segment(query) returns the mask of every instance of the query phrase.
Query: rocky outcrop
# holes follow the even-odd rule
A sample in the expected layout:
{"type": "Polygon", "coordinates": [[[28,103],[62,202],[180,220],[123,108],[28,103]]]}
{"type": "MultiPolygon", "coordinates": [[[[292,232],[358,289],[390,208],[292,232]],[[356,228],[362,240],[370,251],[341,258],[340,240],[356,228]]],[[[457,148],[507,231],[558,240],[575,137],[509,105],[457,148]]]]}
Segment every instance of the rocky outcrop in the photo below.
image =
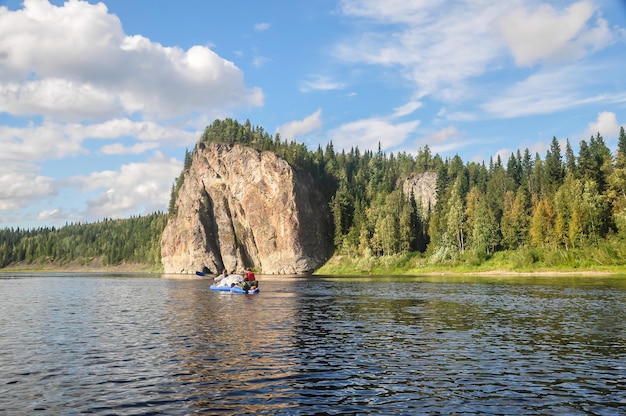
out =
{"type": "Polygon", "coordinates": [[[412,191],[414,196],[414,197],[419,207],[420,201],[424,213],[427,213],[435,207],[436,201],[436,192],[437,172],[425,172],[418,175],[412,176],[405,180],[403,184],[403,194],[409,196],[412,191]]]}
{"type": "Polygon", "coordinates": [[[331,252],[331,219],[327,203],[314,186],[310,175],[295,170],[283,159],[272,152],[259,152],[245,146],[214,143],[199,143],[194,151],[191,166],[184,174],[184,181],[178,193],[174,213],[170,218],[163,233],[161,247],[162,261],[165,273],[193,273],[197,270],[214,273],[226,268],[229,272],[240,271],[247,265],[265,274],[296,274],[311,271],[323,265],[331,252]]]}

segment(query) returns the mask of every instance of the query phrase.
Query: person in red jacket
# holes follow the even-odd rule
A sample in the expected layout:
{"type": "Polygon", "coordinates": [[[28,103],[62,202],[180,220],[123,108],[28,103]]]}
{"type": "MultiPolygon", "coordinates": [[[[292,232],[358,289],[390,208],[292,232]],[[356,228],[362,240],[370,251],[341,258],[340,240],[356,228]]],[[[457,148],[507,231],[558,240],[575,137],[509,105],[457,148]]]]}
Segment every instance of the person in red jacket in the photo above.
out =
{"type": "Polygon", "coordinates": [[[252,272],[250,268],[248,267],[247,267],[243,270],[245,271],[244,276],[244,281],[242,285],[245,291],[253,287],[258,287],[258,282],[256,279],[254,272],[252,272]]]}

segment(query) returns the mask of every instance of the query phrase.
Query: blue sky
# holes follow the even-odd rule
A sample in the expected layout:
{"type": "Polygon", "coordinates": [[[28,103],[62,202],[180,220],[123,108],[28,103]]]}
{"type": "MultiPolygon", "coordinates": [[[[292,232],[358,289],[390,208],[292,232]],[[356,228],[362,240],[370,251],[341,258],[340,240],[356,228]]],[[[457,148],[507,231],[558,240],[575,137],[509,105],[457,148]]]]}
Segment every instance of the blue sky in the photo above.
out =
{"type": "Polygon", "coordinates": [[[166,211],[173,182],[180,172],[186,149],[192,149],[204,127],[217,118],[247,119],[270,133],[305,143],[311,151],[332,141],[335,149],[382,149],[389,154],[405,151],[414,155],[425,145],[445,158],[459,154],[464,161],[486,161],[500,154],[505,162],[513,151],[527,149],[544,157],[552,138],[570,141],[576,153],[579,143],[599,131],[614,152],[620,126],[626,125],[626,2],[619,0],[557,1],[509,0],[500,2],[479,0],[302,0],[185,1],[125,0],[94,1],[0,0],[0,227],[44,227],[166,211]]]}

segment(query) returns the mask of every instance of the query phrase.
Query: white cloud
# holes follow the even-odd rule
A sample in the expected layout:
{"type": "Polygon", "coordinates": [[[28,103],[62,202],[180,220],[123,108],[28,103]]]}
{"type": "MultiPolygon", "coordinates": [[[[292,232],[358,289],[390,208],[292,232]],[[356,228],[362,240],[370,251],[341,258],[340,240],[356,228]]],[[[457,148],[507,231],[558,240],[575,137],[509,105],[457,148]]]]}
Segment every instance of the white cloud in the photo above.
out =
{"type": "MultiPolygon", "coordinates": [[[[86,139],[118,140],[124,138],[138,141],[131,148],[131,153],[154,148],[155,144],[177,146],[195,143],[200,133],[196,131],[192,132],[173,127],[162,126],[152,122],[142,121],[134,121],[127,119],[115,119],[96,124],[72,124],[58,123],[46,118],[41,125],[31,125],[24,127],[14,127],[0,126],[0,145],[2,149],[0,153],[0,163],[5,164],[12,160],[25,160],[31,162],[69,157],[89,153],[82,145],[86,139]]],[[[117,149],[126,154],[130,151],[116,146],[111,147],[105,147],[102,152],[109,153],[117,149]]]]}
{"type": "Polygon", "coordinates": [[[444,0],[416,0],[412,1],[400,0],[386,0],[384,3],[376,0],[342,0],[340,3],[340,8],[345,15],[372,19],[384,23],[391,23],[398,22],[409,23],[425,19],[430,11],[430,9],[434,9],[444,3],[444,0]]]}
{"type": "Polygon", "coordinates": [[[458,130],[453,126],[449,126],[433,133],[429,136],[421,141],[430,146],[446,143],[452,140],[458,139],[460,136],[458,130]]]}
{"type": "Polygon", "coordinates": [[[160,125],[156,123],[148,121],[135,121],[125,118],[114,119],[101,123],[88,125],[74,124],[63,127],[65,131],[74,136],[81,139],[90,138],[113,139],[128,136],[142,142],[157,142],[161,144],[191,144],[195,142],[200,135],[199,131],[189,131],[176,127],[160,125]]]}
{"type": "Polygon", "coordinates": [[[5,166],[12,161],[28,161],[28,163],[33,163],[44,160],[58,159],[70,156],[74,156],[87,152],[81,145],[83,137],[76,137],[65,131],[62,124],[55,123],[50,120],[44,120],[43,124],[38,126],[33,124],[23,127],[18,127],[0,126],[0,145],[2,149],[0,153],[0,166],[5,166]]]}
{"type": "Polygon", "coordinates": [[[440,109],[440,110],[437,114],[437,116],[449,121],[461,121],[465,122],[469,121],[473,121],[477,119],[477,115],[473,113],[458,111],[454,111],[450,112],[446,107],[440,109]]]}
{"type": "Polygon", "coordinates": [[[47,223],[53,223],[59,221],[70,222],[75,219],[75,215],[66,211],[62,209],[53,209],[51,210],[44,210],[40,211],[37,215],[37,220],[47,223]]]}
{"type": "Polygon", "coordinates": [[[322,111],[319,108],[317,111],[301,120],[293,121],[278,127],[275,131],[282,136],[283,140],[294,140],[313,131],[319,130],[322,126],[321,115],[322,111]]]}
{"type": "Polygon", "coordinates": [[[420,122],[416,121],[394,124],[389,121],[382,118],[370,118],[344,124],[332,130],[328,133],[328,137],[333,143],[335,149],[343,149],[347,150],[358,147],[362,150],[378,150],[379,143],[383,150],[390,149],[402,144],[409,136],[419,126],[420,122]]]}
{"type": "Polygon", "coordinates": [[[266,22],[262,22],[254,25],[254,30],[257,31],[264,31],[268,30],[271,26],[271,24],[266,22]]]}
{"type": "Polygon", "coordinates": [[[41,114],[65,120],[92,120],[104,117],[140,112],[146,117],[160,116],[171,117],[194,111],[209,111],[216,108],[243,106],[259,106],[263,104],[263,94],[260,89],[245,87],[242,72],[231,62],[220,57],[207,47],[197,45],[185,50],[175,47],[165,47],[140,35],[128,36],[124,34],[120,21],[115,15],[110,14],[103,3],[94,4],[73,0],[59,7],[42,0],[25,0],[23,9],[11,11],[5,8],[0,9],[0,50],[2,54],[3,80],[0,84],[0,110],[13,114],[41,114]]]}
{"type": "Polygon", "coordinates": [[[422,107],[422,103],[418,101],[411,101],[401,106],[395,108],[392,117],[396,118],[398,117],[402,117],[411,114],[418,109],[422,107]]]}
{"type": "Polygon", "coordinates": [[[255,57],[253,60],[253,65],[256,67],[262,67],[268,60],[267,58],[260,56],[259,57],[255,57]]]}
{"type": "Polygon", "coordinates": [[[315,75],[308,80],[301,83],[300,90],[302,92],[306,92],[317,91],[319,90],[324,91],[337,90],[345,88],[345,84],[333,80],[329,77],[320,75],[315,75]]]}
{"type": "MultiPolygon", "coordinates": [[[[85,151],[79,146],[82,139],[76,131],[63,133],[62,124],[50,129],[43,127],[29,127],[21,129],[4,127],[0,128],[0,139],[4,134],[3,151],[0,155],[0,211],[8,211],[21,209],[33,203],[59,194],[63,182],[40,174],[35,164],[38,160],[69,157],[85,151]],[[10,135],[11,131],[20,133],[20,139],[10,135]]],[[[88,202],[88,210],[82,214],[83,219],[94,220],[104,217],[118,217],[135,213],[141,210],[146,213],[166,209],[173,180],[180,172],[182,163],[174,159],[167,159],[158,152],[155,157],[144,163],[133,163],[121,166],[120,171],[97,172],[84,177],[76,176],[69,181],[79,185],[83,191],[106,189],[97,199],[88,202]]],[[[101,151],[106,154],[139,153],[155,147],[156,143],[147,141],[126,147],[118,143],[102,147],[101,151]]],[[[52,219],[52,209],[39,214],[39,219],[52,219]]],[[[58,209],[55,215],[62,215],[65,209],[58,209]]]]}
{"type": "Polygon", "coordinates": [[[477,143],[479,140],[469,140],[465,138],[463,133],[458,130],[455,126],[449,126],[436,131],[425,137],[418,139],[416,142],[417,147],[422,147],[427,144],[433,154],[446,154],[455,153],[459,150],[466,147],[477,143]]]}
{"type": "Polygon", "coordinates": [[[498,24],[504,39],[511,50],[517,64],[521,66],[530,66],[541,60],[556,61],[571,61],[579,59],[591,51],[598,50],[612,42],[613,38],[605,20],[598,18],[594,27],[588,25],[594,13],[594,8],[591,2],[581,1],[570,6],[562,11],[556,10],[549,4],[540,4],[534,11],[520,6],[498,20],[498,24]]]}
{"type": "Polygon", "coordinates": [[[418,98],[432,94],[442,97],[450,96],[456,99],[464,94],[464,81],[485,72],[489,64],[500,55],[502,46],[499,40],[493,36],[493,21],[511,6],[506,2],[484,2],[477,4],[470,2],[457,2],[452,5],[439,1],[403,1],[381,2],[374,0],[350,0],[341,3],[343,13],[350,17],[356,17],[378,23],[397,25],[393,33],[377,32],[365,32],[339,43],[333,53],[344,61],[380,65],[387,67],[399,66],[404,76],[416,85],[418,98]]]}
{"type": "Polygon", "coordinates": [[[168,158],[157,151],[154,157],[143,163],[131,163],[121,166],[118,171],[111,170],[95,172],[87,176],[77,176],[70,178],[69,182],[77,186],[83,191],[100,191],[96,198],[87,200],[87,207],[82,216],[91,220],[106,218],[117,218],[139,212],[146,214],[160,210],[165,210],[169,201],[173,180],[180,172],[182,168],[182,162],[172,158],[168,158]]]}
{"type": "Polygon", "coordinates": [[[41,114],[71,121],[78,121],[88,119],[95,119],[108,116],[113,116],[123,111],[122,107],[114,95],[89,83],[77,83],[66,79],[54,78],[22,82],[0,83],[0,112],[5,112],[16,115],[32,115],[41,114]]]}
{"type": "Polygon", "coordinates": [[[69,0],[60,6],[52,5],[46,0],[25,0],[21,9],[14,11],[0,6],[0,114],[5,113],[10,121],[0,126],[0,210],[4,211],[2,218],[8,221],[35,221],[24,210],[33,211],[33,204],[39,203],[37,221],[60,219],[94,220],[166,209],[174,178],[180,173],[181,162],[163,157],[160,153],[144,163],[130,163],[113,170],[65,179],[55,179],[75,172],[90,162],[89,155],[136,155],[165,146],[176,147],[194,144],[205,124],[204,117],[225,117],[236,107],[263,106],[263,92],[259,89],[246,86],[240,69],[205,46],[196,45],[186,49],[164,46],[140,35],[126,35],[117,16],[109,13],[104,3],[91,4],[85,1],[69,0]],[[97,196],[90,199],[84,212],[76,207],[76,197],[67,187],[69,183],[97,196]],[[52,173],[42,173],[46,168],[39,162],[61,160],[52,173]],[[61,199],[64,208],[50,208],[61,199]],[[63,160],[83,155],[82,159],[63,160]]]}
{"type": "Polygon", "coordinates": [[[34,201],[57,194],[57,188],[54,179],[37,174],[33,169],[26,169],[20,172],[9,172],[4,168],[0,168],[0,207],[0,211],[6,211],[17,210],[26,207],[34,201]]]}
{"type": "MultiPolygon", "coordinates": [[[[339,9],[346,17],[357,19],[363,28],[359,33],[338,43],[333,54],[344,62],[376,65],[393,70],[397,68],[403,77],[413,83],[417,100],[429,95],[440,101],[456,105],[485,94],[484,84],[479,88],[474,85],[485,74],[496,71],[504,73],[504,57],[511,52],[520,66],[541,63],[574,62],[614,42],[622,29],[614,28],[615,35],[590,2],[584,1],[561,7],[545,4],[533,8],[528,5],[538,3],[534,1],[516,0],[499,2],[491,1],[411,1],[343,0],[339,9]]],[[[544,103],[546,108],[557,108],[564,105],[554,96],[544,103]]]]}
{"type": "Polygon", "coordinates": [[[140,154],[145,152],[148,150],[156,149],[158,147],[158,143],[141,143],[130,146],[126,146],[121,143],[115,143],[108,145],[102,146],[100,152],[104,154],[116,154],[120,155],[125,154],[140,154]]]}
{"type": "Polygon", "coordinates": [[[507,118],[538,114],[544,114],[571,108],[589,103],[619,101],[620,97],[600,93],[592,96],[586,96],[581,93],[581,89],[586,83],[594,81],[592,73],[599,69],[580,65],[554,69],[550,69],[535,73],[524,80],[514,84],[482,105],[483,109],[495,117],[507,118]]]}
{"type": "Polygon", "coordinates": [[[616,113],[606,111],[599,113],[595,121],[588,124],[588,127],[585,132],[585,140],[590,137],[595,135],[599,133],[606,139],[617,137],[619,135],[620,127],[621,127],[617,120],[616,113]]]}

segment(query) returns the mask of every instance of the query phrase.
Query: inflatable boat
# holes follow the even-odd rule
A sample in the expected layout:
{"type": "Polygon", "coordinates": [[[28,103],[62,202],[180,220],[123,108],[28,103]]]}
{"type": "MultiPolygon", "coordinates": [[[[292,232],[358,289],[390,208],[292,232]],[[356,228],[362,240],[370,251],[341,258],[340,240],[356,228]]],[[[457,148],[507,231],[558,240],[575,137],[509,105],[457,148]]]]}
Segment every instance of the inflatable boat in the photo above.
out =
{"type": "Polygon", "coordinates": [[[259,293],[259,289],[258,287],[252,290],[247,290],[247,291],[242,288],[238,286],[234,286],[230,287],[229,286],[211,285],[210,288],[211,290],[235,293],[246,294],[255,294],[259,293]]]}

